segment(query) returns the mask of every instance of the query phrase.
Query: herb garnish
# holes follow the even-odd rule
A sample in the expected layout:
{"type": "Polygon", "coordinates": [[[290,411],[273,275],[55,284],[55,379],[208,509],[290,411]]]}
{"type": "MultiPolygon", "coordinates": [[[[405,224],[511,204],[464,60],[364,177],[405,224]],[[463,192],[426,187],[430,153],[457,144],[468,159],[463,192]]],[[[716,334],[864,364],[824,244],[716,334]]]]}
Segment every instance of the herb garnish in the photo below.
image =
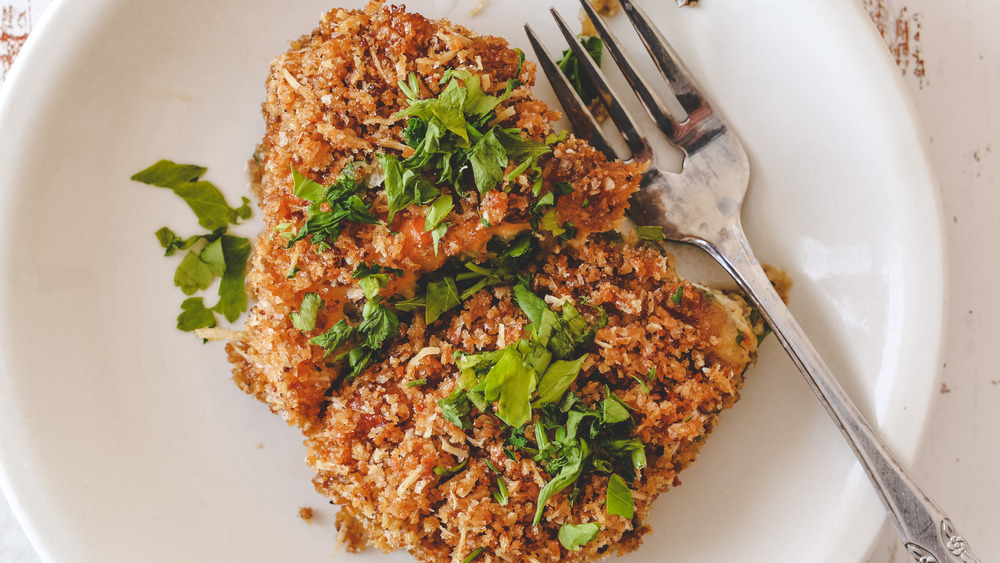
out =
{"type": "Polygon", "coordinates": [[[401,295],[392,301],[396,309],[409,312],[424,307],[425,321],[428,325],[436,321],[443,314],[486,287],[515,282],[524,267],[533,257],[537,249],[532,233],[525,233],[510,241],[492,241],[487,246],[487,251],[493,257],[481,262],[470,261],[448,263],[425,281],[426,285],[414,298],[403,300],[401,295]]]}
{"type": "Polygon", "coordinates": [[[675,293],[671,295],[671,300],[677,305],[681,305],[683,300],[683,295],[684,287],[682,283],[677,289],[675,293]]]}
{"type": "MultiPolygon", "coordinates": [[[[295,195],[310,202],[307,210],[308,216],[306,222],[295,232],[286,233],[289,247],[298,241],[308,237],[314,246],[316,252],[322,252],[329,249],[336,242],[345,226],[345,221],[367,224],[378,224],[378,219],[370,210],[368,204],[357,195],[364,166],[361,162],[345,166],[333,185],[326,187],[304,176],[292,167],[295,195]]],[[[278,227],[289,228],[289,224],[283,224],[278,227]]]]}
{"type": "Polygon", "coordinates": [[[184,200],[197,217],[199,225],[212,232],[181,238],[166,226],[155,233],[167,257],[181,250],[188,251],[175,271],[174,282],[187,296],[209,288],[216,279],[221,277],[218,293],[220,299],[212,308],[206,307],[202,297],[191,297],[181,304],[182,311],[177,320],[178,329],[188,331],[217,326],[216,313],[222,314],[229,322],[234,322],[247,307],[245,288],[245,273],[251,247],[249,239],[227,235],[228,226],[250,217],[249,200],[243,196],[241,207],[229,207],[222,192],[214,185],[199,179],[208,169],[196,165],[175,163],[167,160],[161,160],[131,177],[133,181],[170,189],[184,200]]]}
{"type": "Polygon", "coordinates": [[[665,235],[662,226],[655,225],[653,226],[636,226],[636,233],[640,239],[656,242],[665,240],[665,235]]]}
{"type": "MultiPolygon", "coordinates": [[[[592,342],[596,331],[608,321],[602,309],[596,323],[589,323],[568,300],[564,301],[561,314],[554,312],[523,283],[515,286],[515,299],[530,322],[530,335],[502,349],[471,354],[456,353],[457,366],[460,370],[459,386],[446,398],[437,402],[445,418],[464,429],[471,426],[466,418],[473,406],[483,413],[492,413],[511,427],[511,434],[504,443],[504,455],[513,460],[517,451],[533,456],[553,478],[539,491],[533,525],[538,524],[548,498],[575,483],[585,471],[611,475],[618,468],[631,480],[646,464],[644,445],[631,435],[634,424],[628,405],[607,388],[605,398],[594,408],[585,407],[576,394],[567,391],[578,376],[588,355],[570,359],[579,348],[592,342]],[[534,447],[523,433],[524,424],[534,418],[534,447]]],[[[623,513],[625,492],[615,490],[619,497],[612,509],[623,513]]],[[[500,492],[496,498],[500,502],[504,495],[500,492]]]]}
{"type": "Polygon", "coordinates": [[[463,561],[462,563],[470,563],[482,554],[485,548],[479,547],[471,552],[463,561]]]}
{"type": "Polygon", "coordinates": [[[466,70],[451,69],[445,72],[440,84],[447,84],[437,97],[421,99],[419,79],[412,72],[406,81],[400,81],[399,86],[407,99],[408,107],[398,113],[397,117],[409,117],[404,132],[407,144],[414,149],[414,154],[403,161],[398,177],[393,169],[391,184],[387,182],[391,213],[397,212],[419,198],[410,199],[402,170],[411,170],[424,176],[435,176],[434,185],[450,185],[464,195],[462,178],[471,176],[477,191],[482,194],[512,180],[502,173],[511,161],[519,162],[520,173],[530,169],[537,185],[536,194],[541,185],[541,171],[536,162],[538,157],[551,151],[547,145],[522,138],[520,129],[505,129],[497,125],[489,125],[496,117],[495,108],[508,97],[516,82],[510,80],[506,91],[499,96],[487,95],[481,88],[480,77],[466,70]]]}
{"type": "Polygon", "coordinates": [[[303,298],[299,311],[289,313],[289,317],[294,327],[303,332],[307,332],[315,329],[318,312],[323,309],[325,304],[318,294],[309,292],[303,298]]]}
{"type": "MultiPolygon", "coordinates": [[[[598,93],[589,80],[583,78],[584,73],[579,67],[579,61],[572,49],[568,49],[563,52],[563,57],[557,64],[579,95],[584,104],[588,106],[598,97],[598,93]]],[[[580,41],[596,64],[600,67],[603,51],[603,42],[599,37],[579,36],[580,41]]]]}
{"type": "Polygon", "coordinates": [[[607,513],[610,515],[618,515],[630,520],[634,517],[634,498],[629,488],[621,477],[617,475],[612,475],[609,480],[607,489],[606,498],[607,513]]]}
{"type": "Polygon", "coordinates": [[[356,346],[336,356],[335,361],[348,360],[351,369],[346,378],[351,379],[375,362],[385,343],[397,334],[399,320],[395,313],[385,304],[385,298],[379,293],[389,284],[389,276],[402,274],[401,270],[383,267],[377,264],[367,265],[359,264],[352,276],[359,281],[367,300],[362,311],[362,320],[357,327],[350,326],[344,318],[324,333],[310,339],[310,343],[326,348],[326,358],[346,344],[354,342],[356,346]]]}
{"type": "Polygon", "coordinates": [[[587,523],[578,525],[568,524],[562,524],[558,533],[558,538],[563,547],[569,550],[577,550],[594,540],[600,530],[600,525],[596,523],[587,523]]]}
{"type": "Polygon", "coordinates": [[[454,402],[471,401],[481,412],[491,412],[491,403],[496,402],[495,414],[510,426],[518,429],[531,419],[532,408],[558,401],[579,374],[587,354],[573,360],[566,360],[579,346],[593,340],[593,332],[607,321],[605,316],[592,327],[569,302],[564,303],[561,315],[551,311],[542,299],[530,292],[524,284],[515,285],[516,300],[531,322],[532,336],[527,339],[521,339],[500,350],[475,354],[458,354],[457,364],[461,372],[459,383],[465,394],[450,396],[438,403],[455,408],[454,402]]]}
{"type": "Polygon", "coordinates": [[[447,478],[449,478],[462,471],[466,466],[469,460],[467,457],[466,459],[453,467],[439,466],[435,467],[433,471],[436,475],[447,478]]]}

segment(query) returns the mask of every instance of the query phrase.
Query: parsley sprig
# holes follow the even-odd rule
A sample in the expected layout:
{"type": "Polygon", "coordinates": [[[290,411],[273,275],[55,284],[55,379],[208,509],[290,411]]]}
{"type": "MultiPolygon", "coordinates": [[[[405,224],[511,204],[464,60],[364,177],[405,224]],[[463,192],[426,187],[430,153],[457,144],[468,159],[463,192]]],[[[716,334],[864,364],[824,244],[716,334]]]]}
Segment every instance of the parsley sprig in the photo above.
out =
{"type": "Polygon", "coordinates": [[[401,296],[395,296],[393,300],[395,307],[399,310],[409,312],[424,307],[425,322],[429,325],[438,319],[446,312],[454,308],[479,291],[485,288],[517,281],[526,264],[532,259],[538,249],[531,233],[525,233],[509,241],[496,239],[487,244],[487,253],[492,256],[482,261],[471,260],[450,262],[433,274],[423,279],[415,297],[403,300],[401,296]]]}
{"type": "MultiPolygon", "coordinates": [[[[310,339],[311,343],[326,349],[325,358],[330,356],[350,343],[350,348],[336,356],[335,361],[347,360],[350,368],[346,378],[351,380],[376,361],[386,342],[398,333],[399,319],[392,309],[387,306],[381,292],[388,284],[391,276],[401,275],[403,271],[374,264],[368,266],[362,263],[354,270],[353,277],[357,279],[365,294],[366,302],[362,311],[362,321],[356,326],[352,326],[346,319],[342,319],[325,332],[310,339]]],[[[307,304],[304,299],[303,305],[296,314],[300,319],[306,310],[307,304]]]]}
{"type": "Polygon", "coordinates": [[[345,221],[367,224],[376,224],[380,221],[369,208],[369,206],[358,194],[363,178],[364,163],[355,163],[345,167],[334,183],[328,187],[306,177],[292,166],[292,173],[294,184],[293,191],[295,195],[310,202],[307,208],[307,220],[296,232],[289,232],[294,226],[285,222],[277,227],[288,239],[288,246],[308,237],[317,253],[327,250],[336,242],[346,225],[345,221]]]}
{"type": "Polygon", "coordinates": [[[163,227],[155,233],[167,257],[179,251],[187,251],[175,271],[174,282],[185,294],[191,296],[210,287],[220,277],[217,305],[206,307],[203,296],[189,297],[181,305],[182,312],[177,319],[177,328],[186,331],[217,326],[217,312],[232,323],[248,308],[245,287],[245,276],[251,245],[248,239],[227,234],[228,227],[250,217],[251,211],[248,198],[242,197],[242,206],[235,208],[230,207],[221,191],[211,183],[200,179],[208,169],[196,165],[175,163],[168,160],[161,160],[132,176],[132,180],[156,187],[168,188],[184,200],[197,217],[199,225],[211,232],[181,238],[169,227],[163,227]]]}
{"type": "MultiPolygon", "coordinates": [[[[579,95],[584,104],[588,106],[598,97],[598,93],[589,80],[584,78],[584,74],[579,67],[579,60],[571,49],[567,49],[563,53],[562,59],[557,64],[579,95]]],[[[603,52],[603,42],[599,37],[585,36],[578,37],[588,53],[598,66],[600,66],[603,52]]]]}
{"type": "Polygon", "coordinates": [[[581,347],[592,343],[596,330],[606,324],[608,318],[601,309],[597,322],[589,323],[569,301],[563,302],[561,314],[551,310],[543,299],[532,293],[524,283],[515,286],[515,299],[530,321],[530,335],[500,350],[455,355],[460,373],[458,388],[438,403],[445,418],[464,428],[471,427],[467,417],[473,407],[482,412],[494,414],[511,428],[503,453],[514,460],[516,451],[531,456],[553,477],[539,492],[533,524],[539,524],[547,499],[577,482],[582,473],[610,474],[607,513],[631,517],[633,506],[632,495],[625,483],[634,479],[637,472],[646,466],[645,448],[640,439],[631,436],[635,425],[628,405],[609,389],[595,408],[586,407],[575,393],[568,390],[579,374],[588,354],[571,359],[581,347]],[[523,427],[534,419],[534,444],[524,435],[523,427]]]}
{"type": "MultiPolygon", "coordinates": [[[[541,171],[537,164],[537,158],[552,151],[547,145],[522,138],[520,129],[489,125],[496,117],[495,108],[509,97],[515,81],[508,82],[507,90],[499,96],[487,95],[481,88],[480,77],[465,69],[449,69],[442,78],[441,84],[446,86],[436,98],[420,98],[420,82],[415,74],[410,74],[406,82],[400,80],[399,87],[406,97],[408,107],[398,113],[398,117],[409,117],[403,134],[407,143],[415,152],[401,163],[403,168],[434,178],[433,185],[450,185],[463,195],[470,176],[477,191],[482,194],[512,180],[505,177],[504,171],[512,160],[518,163],[519,174],[530,169],[540,189],[541,171]]],[[[409,191],[396,189],[394,182],[393,194],[402,194],[390,200],[390,206],[397,210],[406,207],[409,191]]]]}

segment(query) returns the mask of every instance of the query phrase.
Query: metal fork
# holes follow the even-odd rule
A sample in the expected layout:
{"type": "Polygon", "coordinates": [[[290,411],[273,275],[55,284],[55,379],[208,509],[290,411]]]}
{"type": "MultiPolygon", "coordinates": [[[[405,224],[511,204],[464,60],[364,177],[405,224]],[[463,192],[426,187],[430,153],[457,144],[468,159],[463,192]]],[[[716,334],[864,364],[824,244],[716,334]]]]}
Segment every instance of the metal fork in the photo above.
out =
{"type": "MultiPolygon", "coordinates": [[[[749,181],[749,160],[739,139],[702,93],[693,77],[643,11],[630,0],[618,0],[687,117],[680,122],[669,113],[608,27],[587,0],[580,1],[602,40],[655,124],[668,141],[683,151],[685,158],[680,174],[658,169],[650,145],[587,51],[554,8],[550,11],[635,159],[651,162],[632,201],[630,213],[638,225],[660,225],[669,240],[694,244],[709,253],[728,271],[765,318],[779,340],[841,430],[874,485],[902,542],[914,559],[923,563],[978,562],[964,539],[956,531],[946,514],[923,492],[859,412],[778,295],[752,251],[741,226],[740,212],[749,181]]],[[[587,108],[529,26],[524,27],[542,67],[577,134],[613,159],[618,157],[587,108]]]]}

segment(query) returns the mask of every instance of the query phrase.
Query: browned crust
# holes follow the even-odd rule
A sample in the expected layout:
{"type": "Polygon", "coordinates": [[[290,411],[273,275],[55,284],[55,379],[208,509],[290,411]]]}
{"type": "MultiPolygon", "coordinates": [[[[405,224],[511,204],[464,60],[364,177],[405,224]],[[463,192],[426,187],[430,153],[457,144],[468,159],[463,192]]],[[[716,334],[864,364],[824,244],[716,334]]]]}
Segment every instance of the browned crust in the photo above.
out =
{"type": "Polygon", "coordinates": [[[677,474],[691,463],[722,409],[730,407],[738,397],[743,372],[755,351],[752,335],[745,335],[746,349],[734,344],[739,338],[724,308],[709,294],[676,278],[666,258],[651,248],[628,248],[593,241],[548,257],[535,274],[532,288],[538,293],[574,299],[585,316],[592,316],[599,305],[609,314],[609,325],[598,332],[591,359],[572,388],[591,407],[606,396],[606,385],[635,410],[636,434],[646,445],[649,466],[632,486],[636,500],[635,521],[607,515],[604,506],[606,476],[586,475],[578,482],[583,492],[572,508],[566,493],[549,500],[541,524],[531,527],[538,491],[551,478],[530,458],[509,459],[503,454],[504,424],[489,414],[476,415],[467,434],[443,418],[436,404],[456,387],[458,375],[452,352],[493,349],[518,339],[527,320],[504,286],[479,292],[441,326],[426,327],[417,319],[387,358],[344,387],[331,402],[323,423],[308,434],[309,462],[317,471],[316,486],[323,494],[346,506],[364,523],[373,545],[386,551],[406,546],[420,561],[460,561],[476,547],[487,546],[484,560],[586,561],[605,554],[634,550],[648,528],[642,525],[652,501],[676,482],[677,474]],[[602,528],[598,539],[575,553],[562,549],[555,536],[562,523],[600,522],[602,528]],[[510,493],[510,504],[501,507],[490,496],[495,475],[486,465],[487,458],[502,470],[510,493]],[[463,472],[446,481],[432,473],[436,466],[454,466],[462,460],[455,450],[466,452],[471,460],[463,472]],[[644,378],[654,366],[657,374],[648,395],[632,376],[644,378]],[[441,350],[414,363],[410,360],[427,345],[441,350]],[[410,388],[405,383],[424,378],[428,384],[410,388]],[[683,286],[681,306],[671,298],[683,286]]]}

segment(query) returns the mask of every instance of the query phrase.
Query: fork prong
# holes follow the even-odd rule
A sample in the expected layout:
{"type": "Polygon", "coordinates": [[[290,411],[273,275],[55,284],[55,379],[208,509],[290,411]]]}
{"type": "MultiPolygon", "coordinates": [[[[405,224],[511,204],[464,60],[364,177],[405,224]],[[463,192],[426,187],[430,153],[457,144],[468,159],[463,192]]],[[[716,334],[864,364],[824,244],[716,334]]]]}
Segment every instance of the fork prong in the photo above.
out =
{"type": "Polygon", "coordinates": [[[549,8],[551,13],[564,37],[578,60],[578,65],[583,68],[600,97],[604,102],[609,115],[616,125],[634,158],[647,161],[651,156],[651,151],[647,142],[640,133],[635,121],[612,89],[603,73],[580,41],[573,33],[560,15],[554,8],[549,8]]]}
{"type": "Polygon", "coordinates": [[[630,0],[619,0],[624,11],[630,20],[661,73],[670,85],[671,89],[681,106],[689,115],[707,103],[701,94],[696,81],[677,55],[669,43],[641,8],[630,0]]]}
{"type": "Polygon", "coordinates": [[[625,52],[620,42],[610,31],[602,18],[590,4],[589,0],[580,0],[581,4],[604,43],[634,91],[657,126],[669,140],[674,141],[678,140],[678,132],[679,124],[673,119],[638,71],[632,60],[625,52]]]}
{"type": "Polygon", "coordinates": [[[618,159],[619,156],[605,137],[599,125],[594,119],[567,78],[558,67],[555,61],[541,43],[536,35],[529,25],[525,24],[524,28],[532,47],[536,54],[540,65],[577,136],[588,140],[592,146],[601,151],[610,160],[618,159]]]}

